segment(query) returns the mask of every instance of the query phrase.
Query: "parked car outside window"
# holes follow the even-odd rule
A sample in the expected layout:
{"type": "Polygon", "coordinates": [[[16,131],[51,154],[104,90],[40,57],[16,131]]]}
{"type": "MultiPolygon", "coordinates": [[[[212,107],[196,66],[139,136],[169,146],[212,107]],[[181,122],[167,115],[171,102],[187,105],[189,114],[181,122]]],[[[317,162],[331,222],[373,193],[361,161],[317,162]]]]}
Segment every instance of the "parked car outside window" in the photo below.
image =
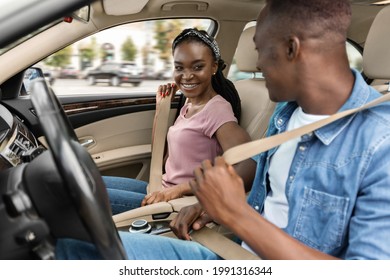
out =
{"type": "Polygon", "coordinates": [[[103,82],[108,83],[112,86],[119,86],[123,83],[130,83],[134,86],[139,86],[142,81],[143,76],[143,72],[141,68],[137,66],[134,62],[105,62],[100,66],[93,70],[90,70],[87,75],[88,84],[92,85],[103,82]]]}
{"type": "Polygon", "coordinates": [[[78,78],[79,74],[79,72],[75,67],[71,66],[65,66],[60,72],[59,78],[70,78],[74,79],[78,78]]]}

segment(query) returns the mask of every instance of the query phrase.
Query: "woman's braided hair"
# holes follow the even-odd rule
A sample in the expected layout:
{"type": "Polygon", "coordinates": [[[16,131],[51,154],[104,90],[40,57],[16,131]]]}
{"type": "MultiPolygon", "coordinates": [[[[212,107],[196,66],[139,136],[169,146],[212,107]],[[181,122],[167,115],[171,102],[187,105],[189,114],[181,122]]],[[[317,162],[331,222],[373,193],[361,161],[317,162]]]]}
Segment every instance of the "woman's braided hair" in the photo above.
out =
{"type": "Polygon", "coordinates": [[[221,58],[219,48],[214,38],[205,31],[194,28],[190,28],[184,30],[177,36],[173,42],[172,47],[172,53],[178,45],[183,42],[189,42],[194,41],[199,42],[209,47],[212,52],[213,57],[218,64],[217,72],[212,77],[212,86],[216,93],[220,95],[228,101],[231,105],[235,116],[239,123],[241,116],[241,103],[239,95],[233,83],[228,79],[224,77],[223,71],[226,66],[225,62],[221,58]]]}

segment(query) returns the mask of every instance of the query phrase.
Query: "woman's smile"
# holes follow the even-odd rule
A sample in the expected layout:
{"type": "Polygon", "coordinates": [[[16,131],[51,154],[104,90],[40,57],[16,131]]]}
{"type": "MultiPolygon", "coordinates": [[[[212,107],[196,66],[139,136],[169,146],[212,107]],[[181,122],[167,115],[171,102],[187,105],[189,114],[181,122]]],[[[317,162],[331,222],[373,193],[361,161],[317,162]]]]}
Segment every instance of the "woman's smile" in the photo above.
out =
{"type": "Polygon", "coordinates": [[[180,84],[183,89],[187,90],[191,90],[197,87],[199,84],[195,83],[182,83],[180,84]]]}

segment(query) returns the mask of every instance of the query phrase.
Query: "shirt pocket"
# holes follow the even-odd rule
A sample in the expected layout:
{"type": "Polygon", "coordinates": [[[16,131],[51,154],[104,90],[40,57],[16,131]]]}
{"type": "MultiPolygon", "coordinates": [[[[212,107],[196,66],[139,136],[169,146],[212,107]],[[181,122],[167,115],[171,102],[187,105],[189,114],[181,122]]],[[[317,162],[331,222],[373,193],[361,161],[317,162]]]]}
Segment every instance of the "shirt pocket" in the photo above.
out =
{"type": "Polygon", "coordinates": [[[317,249],[323,252],[328,252],[336,248],[341,246],[345,228],[346,218],[349,201],[349,197],[342,197],[333,195],[305,187],[302,206],[298,215],[297,222],[294,231],[294,237],[313,248],[317,249]]]}

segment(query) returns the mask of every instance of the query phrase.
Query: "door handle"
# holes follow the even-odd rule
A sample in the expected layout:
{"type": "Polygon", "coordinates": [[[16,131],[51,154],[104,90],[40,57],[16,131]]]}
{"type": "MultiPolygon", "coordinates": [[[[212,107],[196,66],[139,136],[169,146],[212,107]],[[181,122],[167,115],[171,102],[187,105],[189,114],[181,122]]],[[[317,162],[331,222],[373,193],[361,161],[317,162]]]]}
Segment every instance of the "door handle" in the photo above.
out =
{"type": "Polygon", "coordinates": [[[81,146],[85,147],[86,148],[87,148],[95,144],[96,143],[94,139],[90,138],[85,138],[79,141],[81,146]]]}

